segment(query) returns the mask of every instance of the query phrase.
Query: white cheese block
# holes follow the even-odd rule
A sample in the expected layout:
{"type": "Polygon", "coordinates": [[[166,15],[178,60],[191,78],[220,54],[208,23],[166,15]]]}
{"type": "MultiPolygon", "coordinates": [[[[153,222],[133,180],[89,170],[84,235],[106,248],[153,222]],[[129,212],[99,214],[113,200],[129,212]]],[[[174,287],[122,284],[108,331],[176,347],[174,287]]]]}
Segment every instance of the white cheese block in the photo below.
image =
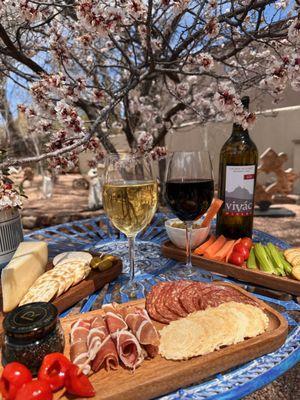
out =
{"type": "Polygon", "coordinates": [[[48,259],[48,248],[47,243],[39,241],[33,242],[22,242],[18,247],[12,259],[6,267],[2,271],[1,278],[3,302],[3,311],[8,312],[17,307],[21,300],[38,277],[44,273],[48,259]]]}

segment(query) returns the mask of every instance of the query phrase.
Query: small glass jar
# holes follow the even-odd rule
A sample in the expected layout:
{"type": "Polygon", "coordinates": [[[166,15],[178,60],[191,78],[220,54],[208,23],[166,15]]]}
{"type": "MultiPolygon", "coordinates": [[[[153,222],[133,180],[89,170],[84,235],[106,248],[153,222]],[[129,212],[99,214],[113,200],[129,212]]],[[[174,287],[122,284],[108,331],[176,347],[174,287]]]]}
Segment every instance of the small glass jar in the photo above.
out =
{"type": "Polygon", "coordinates": [[[48,353],[59,352],[63,352],[65,343],[64,336],[58,317],[58,310],[53,304],[44,302],[35,302],[17,308],[8,314],[3,322],[4,335],[2,341],[2,362],[4,366],[9,363],[15,361],[19,362],[27,366],[35,376],[44,358],[48,353]]]}

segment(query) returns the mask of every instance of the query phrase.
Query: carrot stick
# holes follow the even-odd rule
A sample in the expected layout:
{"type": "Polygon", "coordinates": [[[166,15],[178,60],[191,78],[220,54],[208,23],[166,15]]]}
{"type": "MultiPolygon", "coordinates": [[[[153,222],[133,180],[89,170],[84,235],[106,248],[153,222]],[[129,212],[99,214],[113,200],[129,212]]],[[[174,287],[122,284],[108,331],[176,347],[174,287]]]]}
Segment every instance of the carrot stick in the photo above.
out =
{"type": "Polygon", "coordinates": [[[226,242],[221,249],[217,252],[213,258],[215,260],[221,261],[225,261],[226,257],[229,252],[231,253],[233,247],[235,243],[235,240],[230,240],[226,242]]]}
{"type": "Polygon", "coordinates": [[[219,250],[223,247],[227,240],[226,239],[223,235],[220,235],[212,245],[208,247],[204,253],[204,257],[212,259],[219,250]]]}
{"type": "Polygon", "coordinates": [[[218,212],[221,207],[223,203],[223,201],[219,199],[215,198],[214,198],[209,208],[203,221],[201,225],[201,227],[208,227],[212,220],[218,212]]]}
{"type": "Polygon", "coordinates": [[[203,243],[198,247],[194,250],[194,254],[199,255],[203,255],[205,251],[210,245],[214,243],[216,239],[215,236],[212,235],[207,241],[203,243]]]}
{"type": "Polygon", "coordinates": [[[233,247],[242,240],[240,239],[236,240],[235,240],[230,249],[229,249],[225,259],[226,263],[227,263],[233,251],[233,247]]]}

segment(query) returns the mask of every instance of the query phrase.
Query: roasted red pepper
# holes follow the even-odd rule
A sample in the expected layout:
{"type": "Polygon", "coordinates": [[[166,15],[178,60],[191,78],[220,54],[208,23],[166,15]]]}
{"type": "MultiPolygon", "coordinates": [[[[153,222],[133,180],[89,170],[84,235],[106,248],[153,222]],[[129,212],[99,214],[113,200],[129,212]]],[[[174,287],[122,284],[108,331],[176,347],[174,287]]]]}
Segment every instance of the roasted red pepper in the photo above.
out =
{"type": "Polygon", "coordinates": [[[53,395],[50,387],[48,383],[46,382],[41,381],[37,380],[33,380],[33,381],[27,383],[20,388],[17,393],[15,400],[51,400],[53,399],[53,395]]]}
{"type": "Polygon", "coordinates": [[[32,380],[32,375],[30,371],[27,367],[20,363],[16,362],[12,362],[7,364],[4,369],[0,381],[0,392],[4,400],[14,400],[16,396],[18,390],[25,384],[32,380]]]}
{"type": "Polygon", "coordinates": [[[95,396],[95,391],[87,376],[84,375],[76,365],[72,364],[67,371],[65,378],[65,387],[68,393],[76,396],[85,397],[91,397],[95,396]]]}
{"type": "Polygon", "coordinates": [[[38,373],[38,380],[46,382],[50,385],[51,390],[54,392],[64,387],[66,371],[69,369],[72,364],[63,354],[59,353],[53,353],[45,356],[41,366],[38,373]]]}

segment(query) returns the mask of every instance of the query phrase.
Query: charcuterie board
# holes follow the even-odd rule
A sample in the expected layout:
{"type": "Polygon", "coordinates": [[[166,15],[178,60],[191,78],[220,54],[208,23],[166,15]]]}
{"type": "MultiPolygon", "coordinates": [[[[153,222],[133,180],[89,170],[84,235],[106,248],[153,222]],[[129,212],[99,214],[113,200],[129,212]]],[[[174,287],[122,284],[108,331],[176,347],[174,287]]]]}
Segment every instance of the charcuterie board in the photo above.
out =
{"type": "MultiPolygon", "coordinates": [[[[185,361],[171,361],[158,356],[150,360],[146,360],[133,372],[120,366],[117,370],[108,372],[102,369],[91,376],[90,380],[96,391],[96,398],[104,400],[143,400],[152,399],[184,387],[192,385],[217,373],[223,372],[231,368],[247,362],[264,354],[274,351],[284,343],[287,335],[288,325],[283,316],[262,301],[255,299],[269,318],[269,326],[266,332],[258,336],[234,345],[222,348],[204,356],[195,357],[185,361]]],[[[96,310],[85,314],[75,315],[61,319],[66,339],[65,353],[69,358],[69,335],[71,324],[80,318],[86,319],[103,313],[103,310],[96,310]]],[[[236,286],[222,282],[215,284],[228,285],[235,290],[252,299],[254,298],[245,291],[236,286]]],[[[124,306],[133,305],[144,307],[144,300],[139,300],[122,305],[124,306]]],[[[54,399],[68,399],[61,394],[57,393],[54,399]]],[[[158,330],[162,329],[162,324],[153,322],[158,330]]]]}
{"type": "MultiPolygon", "coordinates": [[[[116,258],[116,262],[112,266],[112,267],[104,271],[92,270],[86,278],[74,286],[69,289],[58,297],[55,298],[52,302],[58,309],[60,313],[69,308],[87,296],[102,288],[106,284],[114,280],[119,276],[122,271],[122,262],[120,258],[116,258]]],[[[1,286],[0,288],[0,294],[1,298],[0,307],[0,322],[2,327],[3,312],[2,303],[2,299],[1,286]]],[[[52,269],[53,267],[52,261],[49,261],[47,265],[46,270],[52,269]]]]}
{"type": "MultiPolygon", "coordinates": [[[[286,277],[282,277],[265,273],[259,270],[253,270],[236,266],[232,264],[212,260],[196,255],[192,255],[192,264],[206,270],[234,278],[246,282],[277,290],[298,296],[300,296],[300,281],[286,277]]],[[[163,244],[161,249],[164,256],[170,258],[180,261],[185,261],[186,257],[186,251],[177,247],[169,241],[168,241],[163,244]]]]}

